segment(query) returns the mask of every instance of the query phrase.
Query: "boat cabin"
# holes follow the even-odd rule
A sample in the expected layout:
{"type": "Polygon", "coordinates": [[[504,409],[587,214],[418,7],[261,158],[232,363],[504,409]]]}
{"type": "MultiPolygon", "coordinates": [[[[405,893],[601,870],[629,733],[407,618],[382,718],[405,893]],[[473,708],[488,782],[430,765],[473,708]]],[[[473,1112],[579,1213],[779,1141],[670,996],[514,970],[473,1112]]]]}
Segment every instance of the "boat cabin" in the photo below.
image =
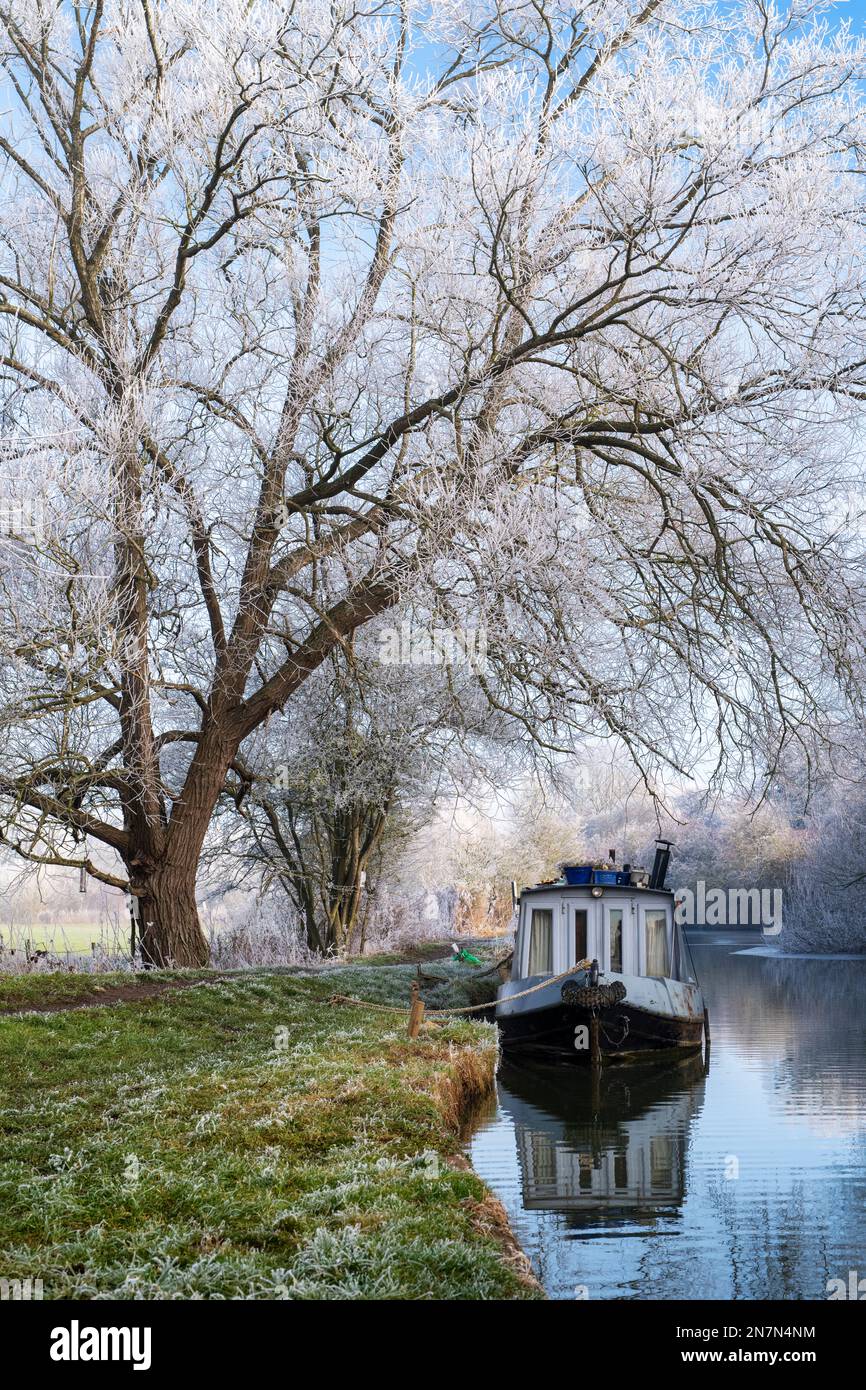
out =
{"type": "Polygon", "coordinates": [[[527,980],[567,971],[569,967],[585,959],[597,960],[602,976],[641,976],[693,981],[695,977],[679,925],[674,920],[674,897],[669,890],[632,886],[570,886],[564,881],[526,889],[520,894],[512,980],[527,980]]]}
{"type": "Polygon", "coordinates": [[[652,873],[628,864],[616,867],[614,850],[602,863],[562,866],[562,878],[525,889],[517,900],[517,929],[510,976],[497,991],[496,1018],[504,1050],[553,1061],[585,1062],[597,1067],[605,1060],[631,1060],[672,1049],[680,1055],[699,1050],[708,1031],[706,1010],[684,935],[676,920],[674,895],[664,887],[671,842],[658,840],[652,873]]]}

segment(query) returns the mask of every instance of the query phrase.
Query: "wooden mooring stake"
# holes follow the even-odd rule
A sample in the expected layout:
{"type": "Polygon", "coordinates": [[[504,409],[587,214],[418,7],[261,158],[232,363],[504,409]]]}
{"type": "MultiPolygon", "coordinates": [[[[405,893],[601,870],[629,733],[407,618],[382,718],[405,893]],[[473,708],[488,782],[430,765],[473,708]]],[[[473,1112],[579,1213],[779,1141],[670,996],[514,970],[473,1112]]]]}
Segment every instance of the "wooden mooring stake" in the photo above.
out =
{"type": "Polygon", "coordinates": [[[602,1063],[599,1032],[600,1026],[598,1015],[594,1014],[591,1018],[590,1023],[590,1058],[593,1068],[600,1067],[602,1063]]]}
{"type": "Polygon", "coordinates": [[[411,1003],[408,1027],[408,1034],[409,1038],[417,1037],[425,1016],[425,1006],[419,995],[419,986],[417,981],[413,981],[411,987],[411,1003]]]}

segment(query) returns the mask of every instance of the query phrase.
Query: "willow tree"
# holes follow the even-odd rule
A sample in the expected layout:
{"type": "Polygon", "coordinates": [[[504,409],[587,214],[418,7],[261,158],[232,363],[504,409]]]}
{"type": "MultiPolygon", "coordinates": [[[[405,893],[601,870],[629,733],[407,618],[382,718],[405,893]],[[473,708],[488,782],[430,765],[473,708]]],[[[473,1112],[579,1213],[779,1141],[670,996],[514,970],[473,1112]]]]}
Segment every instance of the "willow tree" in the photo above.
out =
{"type": "MultiPolygon", "coordinates": [[[[274,720],[250,740],[240,772],[231,776],[206,853],[209,882],[232,890],[249,883],[263,897],[279,889],[308,949],[323,954],[363,951],[366,925],[382,867],[394,864],[416,833],[431,822],[440,806],[472,791],[495,756],[501,781],[520,762],[521,740],[508,721],[490,711],[469,658],[447,651],[425,665],[380,660],[395,647],[395,625],[374,622],[364,637],[332,652],[293,699],[290,717],[274,720]]],[[[417,656],[428,656],[420,643],[430,631],[403,618],[400,627],[415,638],[417,656]]]]}
{"type": "Polygon", "coordinates": [[[846,434],[865,385],[863,330],[861,47],[810,3],[689,8],[666,0],[445,0],[352,6],[341,0],[92,0],[2,0],[3,119],[0,302],[3,426],[0,784],[5,846],[32,862],[79,866],[138,897],[150,959],[194,965],[207,954],[196,911],[196,869],[215,807],[252,734],[291,699],[333,648],[419,585],[463,621],[488,625],[487,696],[555,745],[565,727],[612,731],[636,752],[683,761],[690,749],[666,731],[675,698],[684,700],[678,730],[712,724],[716,748],[785,737],[808,722],[832,681],[851,672],[859,577],[845,524],[846,434]]]}

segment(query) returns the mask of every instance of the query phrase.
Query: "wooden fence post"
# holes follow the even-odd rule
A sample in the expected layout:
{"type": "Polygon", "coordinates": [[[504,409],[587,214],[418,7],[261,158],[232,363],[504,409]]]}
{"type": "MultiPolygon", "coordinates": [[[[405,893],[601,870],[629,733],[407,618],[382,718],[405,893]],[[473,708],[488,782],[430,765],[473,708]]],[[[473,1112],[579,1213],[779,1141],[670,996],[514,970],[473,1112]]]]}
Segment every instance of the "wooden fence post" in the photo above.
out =
{"type": "Polygon", "coordinates": [[[416,979],[411,985],[411,1003],[408,1027],[408,1038],[417,1038],[425,1013],[425,1006],[419,995],[419,986],[416,979]]]}

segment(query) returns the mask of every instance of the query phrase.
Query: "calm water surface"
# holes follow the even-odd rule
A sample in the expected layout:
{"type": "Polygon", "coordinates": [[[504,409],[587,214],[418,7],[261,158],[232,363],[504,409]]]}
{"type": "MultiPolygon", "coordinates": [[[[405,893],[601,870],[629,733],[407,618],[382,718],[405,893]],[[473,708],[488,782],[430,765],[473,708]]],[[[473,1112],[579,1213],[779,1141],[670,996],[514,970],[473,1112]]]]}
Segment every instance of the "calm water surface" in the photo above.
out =
{"type": "Polygon", "coordinates": [[[786,960],[739,954],[761,942],[758,933],[692,934],[691,949],[710,1012],[712,1044],[708,1075],[699,1057],[687,1065],[607,1068],[594,1086],[588,1070],[502,1067],[495,1110],[480,1119],[468,1143],[474,1167],[505,1204],[514,1230],[551,1298],[630,1299],[825,1299],[828,1280],[866,1272],[866,960],[786,960]]]}

